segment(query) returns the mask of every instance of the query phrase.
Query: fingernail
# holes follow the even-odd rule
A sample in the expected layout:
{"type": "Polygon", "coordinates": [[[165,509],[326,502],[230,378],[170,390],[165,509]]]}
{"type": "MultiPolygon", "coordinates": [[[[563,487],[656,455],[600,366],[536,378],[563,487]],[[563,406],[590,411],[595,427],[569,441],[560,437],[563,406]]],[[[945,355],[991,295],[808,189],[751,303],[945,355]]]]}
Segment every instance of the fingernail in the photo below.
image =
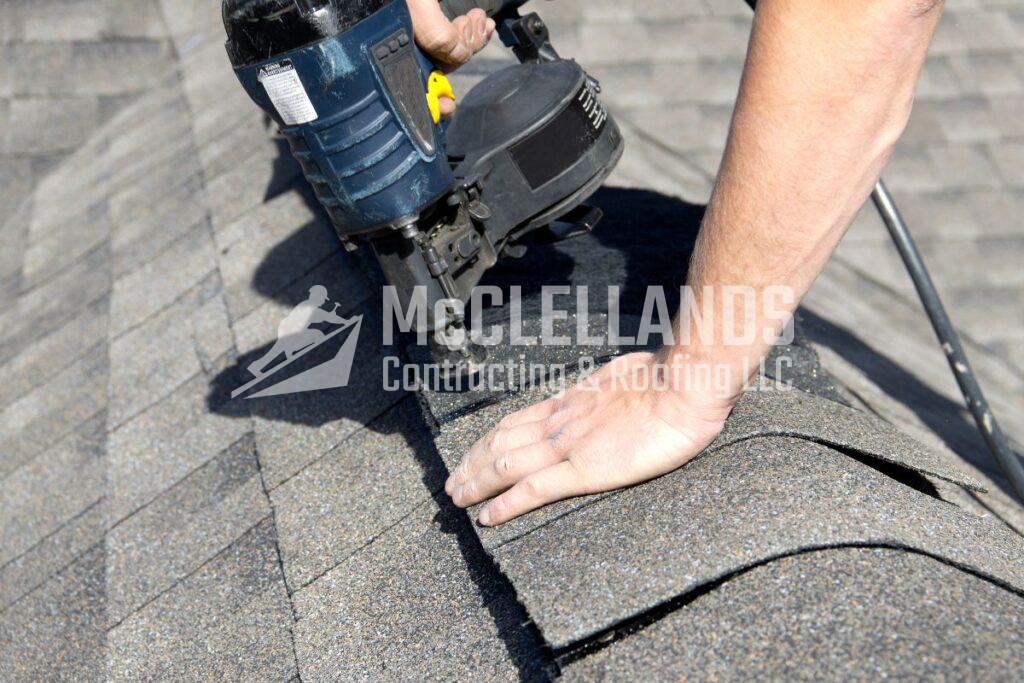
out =
{"type": "Polygon", "coordinates": [[[490,523],[490,513],[488,507],[484,507],[482,511],[480,512],[478,517],[478,521],[481,525],[488,526],[490,523]]]}

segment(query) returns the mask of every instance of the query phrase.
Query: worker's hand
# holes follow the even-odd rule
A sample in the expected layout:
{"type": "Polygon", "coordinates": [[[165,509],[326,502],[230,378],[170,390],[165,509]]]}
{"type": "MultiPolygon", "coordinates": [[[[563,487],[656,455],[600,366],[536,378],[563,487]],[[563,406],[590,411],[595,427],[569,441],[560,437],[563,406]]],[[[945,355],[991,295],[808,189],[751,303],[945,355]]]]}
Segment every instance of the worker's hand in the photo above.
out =
{"type": "MultiPolygon", "coordinates": [[[[469,61],[471,57],[488,43],[496,28],[494,20],[489,18],[482,9],[475,9],[451,22],[445,17],[437,0],[407,0],[412,18],[415,37],[420,47],[438,62],[444,71],[451,71],[469,61]]],[[[441,97],[440,104],[442,115],[449,115],[455,111],[455,103],[452,99],[441,97]]]]}
{"type": "Polygon", "coordinates": [[[488,526],[500,524],[534,509],[565,498],[611,490],[652,479],[680,467],[701,451],[717,437],[735,400],[676,391],[651,389],[632,381],[633,369],[653,371],[657,356],[647,353],[636,353],[619,358],[561,396],[547,400],[505,417],[495,429],[475,443],[446,482],[445,489],[458,507],[467,507],[491,498],[479,515],[479,523],[488,526]]]}

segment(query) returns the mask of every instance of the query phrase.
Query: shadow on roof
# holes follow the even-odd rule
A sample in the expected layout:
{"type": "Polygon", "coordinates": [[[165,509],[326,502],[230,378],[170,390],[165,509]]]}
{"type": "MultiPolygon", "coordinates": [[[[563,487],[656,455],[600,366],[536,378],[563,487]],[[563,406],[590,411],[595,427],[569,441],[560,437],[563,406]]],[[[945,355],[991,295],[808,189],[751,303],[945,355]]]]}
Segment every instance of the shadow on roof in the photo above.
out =
{"type": "MultiPolygon", "coordinates": [[[[541,287],[556,284],[589,285],[595,289],[593,312],[606,312],[605,285],[622,285],[621,311],[641,313],[648,285],[665,285],[670,307],[678,305],[678,288],[685,280],[685,270],[704,208],[672,197],[644,190],[603,188],[591,201],[605,210],[606,217],[595,233],[566,243],[534,247],[524,260],[506,259],[488,273],[483,283],[504,288],[522,286],[525,301],[539,302],[541,287]]],[[[252,379],[246,368],[271,348],[271,343],[241,356],[212,379],[207,401],[209,408],[218,414],[241,417],[255,415],[272,420],[319,426],[345,418],[374,428],[374,419],[396,399],[381,389],[381,361],[397,351],[381,346],[379,287],[368,287],[368,298],[354,309],[338,313],[347,316],[364,314],[362,338],[357,351],[348,388],[250,400],[229,398],[232,391],[252,379]]],[[[306,279],[326,286],[329,291],[347,292],[362,284],[354,280],[365,277],[339,248],[312,271],[283,287],[280,275],[295,267],[291,262],[306,243],[323,239],[324,221],[315,221],[301,227],[269,252],[253,276],[252,288],[265,297],[290,305],[297,302],[296,292],[306,287],[306,279]]],[[[287,159],[275,164],[275,175],[267,187],[267,197],[272,198],[294,186],[317,216],[323,212],[301,178],[296,178],[286,143],[282,142],[279,156],[287,159]]],[[[296,373],[308,370],[325,359],[315,353],[293,364],[296,373]]]]}
{"type": "MultiPolygon", "coordinates": [[[[619,311],[624,315],[640,315],[649,286],[664,287],[670,311],[678,307],[680,286],[685,283],[687,268],[705,208],[668,195],[642,189],[602,187],[589,201],[604,210],[605,217],[593,234],[557,244],[532,247],[524,259],[505,259],[487,273],[481,284],[501,287],[507,296],[510,288],[520,286],[527,314],[539,315],[540,291],[546,285],[588,285],[591,289],[590,312],[607,313],[606,287],[620,286],[619,311]]],[[[230,400],[230,391],[251,378],[244,368],[270,348],[269,344],[245,355],[217,375],[212,382],[207,404],[218,414],[242,416],[253,414],[274,420],[319,426],[344,418],[373,427],[375,418],[396,400],[381,390],[381,360],[397,352],[366,340],[381,340],[379,286],[367,287],[367,300],[352,313],[365,315],[363,338],[355,359],[349,388],[254,400],[230,400]]],[[[983,470],[1006,491],[1002,478],[984,456],[984,447],[960,405],[931,389],[912,374],[845,329],[803,308],[799,316],[800,327],[814,341],[828,346],[866,373],[882,390],[907,406],[954,451],[983,470]]],[[[270,299],[289,304],[296,302],[295,284],[302,286],[303,277],[289,285],[281,280],[294,272],[296,255],[308,244],[332,239],[328,221],[324,218],[303,225],[269,252],[252,277],[252,289],[270,299]]],[[[274,140],[278,148],[273,175],[264,193],[267,202],[287,191],[296,190],[314,215],[324,217],[324,212],[304,180],[284,138],[274,140]]],[[[366,276],[340,248],[314,269],[314,278],[330,290],[348,292],[362,286],[366,276]]],[[[299,372],[324,360],[315,354],[295,365],[299,372]]],[[[371,259],[365,258],[371,269],[371,279],[379,279],[371,259]]],[[[503,312],[492,306],[487,315],[503,312]]]]}
{"type": "Polygon", "coordinates": [[[812,341],[830,348],[859,369],[875,383],[883,392],[906,406],[953,451],[983,472],[1010,498],[1014,496],[1002,473],[992,460],[974,424],[968,417],[964,406],[937,392],[903,367],[875,349],[846,328],[836,324],[807,309],[801,309],[800,318],[803,331],[812,341]]]}

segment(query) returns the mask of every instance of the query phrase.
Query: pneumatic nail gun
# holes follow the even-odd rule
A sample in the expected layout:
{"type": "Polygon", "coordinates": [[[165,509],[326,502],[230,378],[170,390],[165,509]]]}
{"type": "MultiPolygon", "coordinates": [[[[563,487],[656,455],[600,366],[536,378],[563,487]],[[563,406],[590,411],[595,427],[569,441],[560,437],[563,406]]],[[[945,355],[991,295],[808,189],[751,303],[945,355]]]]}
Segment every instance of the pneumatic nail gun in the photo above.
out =
{"type": "Polygon", "coordinates": [[[440,117],[438,98],[452,95],[447,79],[416,45],[406,0],[223,0],[228,55],[248,96],[275,120],[345,246],[351,250],[368,241],[403,310],[424,306],[426,331],[443,343],[433,345],[434,354],[453,366],[472,371],[482,360],[482,351],[467,338],[464,306],[483,274],[503,256],[521,257],[529,244],[561,240],[592,230],[601,217],[601,211],[583,204],[611,172],[623,152],[622,135],[598,97],[599,85],[574,61],[561,58],[550,43],[548,29],[537,14],[519,15],[525,0],[443,0],[442,9],[451,19],[479,6],[495,19],[501,41],[512,50],[520,62],[492,73],[465,95],[451,119],[440,117]]]}

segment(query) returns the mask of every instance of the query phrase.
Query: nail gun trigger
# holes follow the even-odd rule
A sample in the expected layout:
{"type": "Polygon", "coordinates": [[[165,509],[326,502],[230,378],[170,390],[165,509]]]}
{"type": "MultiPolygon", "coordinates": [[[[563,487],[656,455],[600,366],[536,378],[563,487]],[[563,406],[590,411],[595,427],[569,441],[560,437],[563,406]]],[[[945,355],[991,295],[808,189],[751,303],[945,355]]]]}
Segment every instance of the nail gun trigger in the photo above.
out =
{"type": "Polygon", "coordinates": [[[581,205],[547,226],[551,241],[561,241],[588,234],[593,230],[603,217],[603,211],[599,208],[585,205],[581,205]]]}
{"type": "Polygon", "coordinates": [[[519,259],[523,258],[526,254],[528,250],[528,246],[524,244],[512,244],[510,243],[505,245],[501,252],[501,258],[519,259]]]}
{"type": "Polygon", "coordinates": [[[473,178],[465,181],[454,190],[447,200],[448,206],[464,206],[471,217],[478,222],[485,222],[493,216],[492,210],[480,198],[481,190],[477,180],[473,178]]]}
{"type": "Polygon", "coordinates": [[[492,217],[493,213],[489,207],[478,199],[468,202],[467,211],[471,217],[478,222],[484,222],[488,220],[492,217]]]}

